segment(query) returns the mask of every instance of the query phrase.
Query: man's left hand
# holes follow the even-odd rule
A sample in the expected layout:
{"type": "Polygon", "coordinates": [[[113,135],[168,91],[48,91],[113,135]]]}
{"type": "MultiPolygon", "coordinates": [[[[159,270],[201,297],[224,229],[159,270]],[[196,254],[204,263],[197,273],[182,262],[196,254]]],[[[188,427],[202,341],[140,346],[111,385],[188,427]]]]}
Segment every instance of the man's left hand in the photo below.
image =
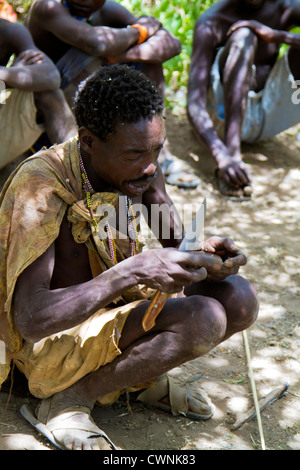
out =
{"type": "Polygon", "coordinates": [[[208,272],[207,280],[218,280],[225,279],[227,276],[238,273],[240,266],[244,266],[247,262],[247,258],[238,247],[237,247],[232,239],[228,237],[213,236],[200,244],[198,249],[218,256],[223,260],[223,264],[221,270],[208,272]]]}
{"type": "Polygon", "coordinates": [[[16,58],[13,63],[13,67],[24,66],[39,64],[43,64],[43,54],[39,51],[33,50],[29,49],[31,50],[26,50],[21,52],[16,58]]]}

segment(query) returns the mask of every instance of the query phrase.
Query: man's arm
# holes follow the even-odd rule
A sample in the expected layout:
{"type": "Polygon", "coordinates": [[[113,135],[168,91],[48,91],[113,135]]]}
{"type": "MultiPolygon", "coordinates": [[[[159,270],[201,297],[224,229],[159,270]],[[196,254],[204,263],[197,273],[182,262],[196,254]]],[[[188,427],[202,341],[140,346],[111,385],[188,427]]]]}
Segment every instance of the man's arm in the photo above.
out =
{"type": "Polygon", "coordinates": [[[33,42],[29,32],[23,25],[16,23],[11,23],[4,31],[6,41],[9,41],[11,49],[15,55],[15,59],[13,65],[9,67],[0,66],[0,80],[4,81],[8,88],[16,88],[28,91],[34,91],[39,92],[49,90],[55,90],[59,88],[60,84],[60,75],[53,63],[46,55],[37,49],[33,42]]]}
{"type": "Polygon", "coordinates": [[[234,24],[229,30],[228,35],[229,35],[238,29],[245,27],[250,29],[263,41],[269,43],[283,44],[283,43],[296,48],[300,48],[300,34],[296,33],[291,33],[286,31],[273,29],[257,21],[251,20],[249,21],[239,21],[234,24]]]}
{"type": "Polygon", "coordinates": [[[156,177],[148,190],[144,193],[142,201],[147,212],[145,217],[150,228],[159,242],[164,247],[178,247],[184,235],[184,228],[180,217],[173,202],[167,192],[165,186],[164,178],[160,166],[158,165],[156,177]]]}
{"type": "Polygon", "coordinates": [[[187,111],[190,122],[200,140],[207,145],[219,165],[223,156],[230,159],[227,148],[218,136],[211,118],[207,110],[207,98],[210,82],[211,68],[213,64],[217,50],[218,42],[218,35],[214,30],[215,28],[209,23],[205,23],[198,20],[195,28],[193,42],[193,50],[189,73],[187,111]]]}
{"type": "MultiPolygon", "coordinates": [[[[181,42],[169,32],[162,28],[160,28],[157,32],[141,44],[133,46],[123,53],[117,56],[118,62],[136,62],[134,61],[157,63],[163,63],[181,53],[181,42]]],[[[139,19],[137,23],[143,24],[139,19]]]]}
{"type": "MultiPolygon", "coordinates": [[[[29,20],[32,26],[37,26],[51,33],[63,42],[79,49],[91,56],[99,57],[116,56],[120,55],[130,47],[136,44],[139,38],[139,31],[135,28],[120,27],[98,26],[93,26],[83,21],[79,21],[75,18],[64,8],[62,4],[56,2],[38,1],[33,6],[30,12],[29,20]]],[[[146,25],[150,36],[153,32],[153,23],[150,19],[146,25]]],[[[155,25],[155,31],[158,26],[155,25]]]]}
{"type": "Polygon", "coordinates": [[[181,291],[183,286],[203,280],[203,270],[200,272],[200,267],[204,267],[208,270],[220,269],[222,262],[221,257],[196,252],[184,253],[172,248],[149,250],[121,262],[89,281],[69,287],[50,290],[50,284],[55,262],[55,243],[19,276],[14,293],[13,304],[14,317],[17,328],[23,338],[29,342],[36,342],[45,337],[75,326],[86,320],[99,309],[105,307],[131,287],[140,284],[165,292],[173,293],[181,291]]]}

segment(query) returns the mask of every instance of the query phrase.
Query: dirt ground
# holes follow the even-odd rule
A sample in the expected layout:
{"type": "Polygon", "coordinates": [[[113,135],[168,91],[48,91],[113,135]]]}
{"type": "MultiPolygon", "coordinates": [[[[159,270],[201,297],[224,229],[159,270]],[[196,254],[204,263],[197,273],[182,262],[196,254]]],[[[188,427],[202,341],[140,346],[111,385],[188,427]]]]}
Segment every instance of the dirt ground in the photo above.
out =
{"type": "MultiPolygon", "coordinates": [[[[267,407],[261,414],[263,432],[266,448],[270,450],[300,450],[300,302],[300,240],[299,235],[300,219],[300,141],[296,138],[300,127],[293,128],[273,139],[266,140],[257,145],[244,147],[244,157],[253,175],[254,195],[250,201],[234,202],[222,198],[216,189],[213,175],[214,163],[206,151],[196,140],[184,115],[169,114],[167,120],[167,128],[171,151],[188,163],[201,178],[201,185],[196,190],[181,190],[168,185],[169,192],[180,209],[184,203],[195,201],[199,203],[206,197],[207,211],[205,226],[206,234],[230,235],[248,256],[248,263],[240,272],[255,285],[260,297],[260,310],[258,320],[247,332],[252,359],[252,365],[259,399],[281,384],[288,383],[289,387],[284,397],[267,407]]],[[[129,396],[129,400],[124,396],[113,406],[94,409],[93,416],[98,425],[108,434],[115,444],[123,449],[133,450],[261,450],[261,441],[256,417],[234,432],[231,428],[238,416],[253,407],[253,400],[243,337],[240,332],[204,357],[181,366],[183,375],[188,378],[198,374],[203,374],[198,383],[208,394],[216,407],[215,415],[208,421],[197,422],[181,416],[173,417],[162,411],[146,408],[129,396]]],[[[7,405],[8,387],[4,387],[0,393],[0,450],[27,449],[55,449],[26,422],[19,413],[20,406],[28,401],[33,407],[37,402],[18,381],[17,376],[11,399],[7,405]],[[5,415],[3,411],[7,404],[5,415]]],[[[11,169],[6,167],[1,173],[2,183],[11,169]]]]}

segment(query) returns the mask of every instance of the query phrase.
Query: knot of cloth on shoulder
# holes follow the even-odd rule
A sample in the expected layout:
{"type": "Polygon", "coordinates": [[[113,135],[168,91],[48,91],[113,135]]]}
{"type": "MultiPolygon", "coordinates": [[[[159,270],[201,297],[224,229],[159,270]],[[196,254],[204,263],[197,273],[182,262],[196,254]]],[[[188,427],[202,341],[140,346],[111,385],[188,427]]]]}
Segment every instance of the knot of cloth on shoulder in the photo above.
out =
{"type": "Polygon", "coordinates": [[[105,223],[101,224],[101,221],[105,221],[108,217],[117,207],[119,199],[119,195],[116,193],[102,192],[104,193],[94,193],[90,199],[90,206],[92,213],[90,211],[87,205],[87,199],[77,201],[69,207],[67,215],[68,222],[72,224],[72,228],[71,228],[74,239],[77,243],[86,243],[92,233],[94,236],[95,229],[93,225],[93,216],[99,228],[99,231],[104,230],[105,223]]]}
{"type": "MultiPolygon", "coordinates": [[[[75,241],[78,243],[85,243],[89,252],[90,265],[94,277],[115,264],[110,255],[108,238],[104,228],[108,220],[118,208],[119,195],[115,193],[110,193],[104,192],[102,193],[94,193],[90,198],[92,214],[90,213],[86,200],[80,200],[74,203],[69,207],[67,215],[68,222],[72,224],[71,230],[75,241]],[[92,213],[99,228],[97,233],[94,227],[92,213]]],[[[113,301],[117,303],[121,299],[126,302],[131,302],[140,299],[148,299],[152,297],[154,293],[153,289],[140,285],[130,288],[119,297],[113,301]]],[[[123,260],[130,256],[129,241],[128,235],[121,234],[112,228],[115,237],[116,254],[118,262],[123,260]]]]}

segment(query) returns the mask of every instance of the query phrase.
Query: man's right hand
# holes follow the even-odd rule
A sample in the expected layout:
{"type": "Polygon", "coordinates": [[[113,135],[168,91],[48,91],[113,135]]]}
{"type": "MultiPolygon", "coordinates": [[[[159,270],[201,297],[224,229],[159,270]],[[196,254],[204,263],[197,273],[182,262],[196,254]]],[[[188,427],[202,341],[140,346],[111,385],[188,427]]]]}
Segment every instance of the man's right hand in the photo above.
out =
{"type": "Polygon", "coordinates": [[[214,272],[221,271],[223,265],[223,261],[221,257],[214,254],[194,251],[188,252],[184,252],[180,251],[175,248],[163,248],[161,249],[153,249],[140,254],[135,257],[135,268],[138,282],[154,289],[169,293],[178,293],[184,288],[195,282],[203,281],[206,277],[208,272],[214,272]]]}
{"type": "Polygon", "coordinates": [[[221,175],[227,184],[235,188],[240,188],[247,185],[251,184],[251,177],[250,173],[247,169],[245,164],[242,160],[229,156],[224,156],[218,160],[218,168],[221,173],[221,175]]]}

